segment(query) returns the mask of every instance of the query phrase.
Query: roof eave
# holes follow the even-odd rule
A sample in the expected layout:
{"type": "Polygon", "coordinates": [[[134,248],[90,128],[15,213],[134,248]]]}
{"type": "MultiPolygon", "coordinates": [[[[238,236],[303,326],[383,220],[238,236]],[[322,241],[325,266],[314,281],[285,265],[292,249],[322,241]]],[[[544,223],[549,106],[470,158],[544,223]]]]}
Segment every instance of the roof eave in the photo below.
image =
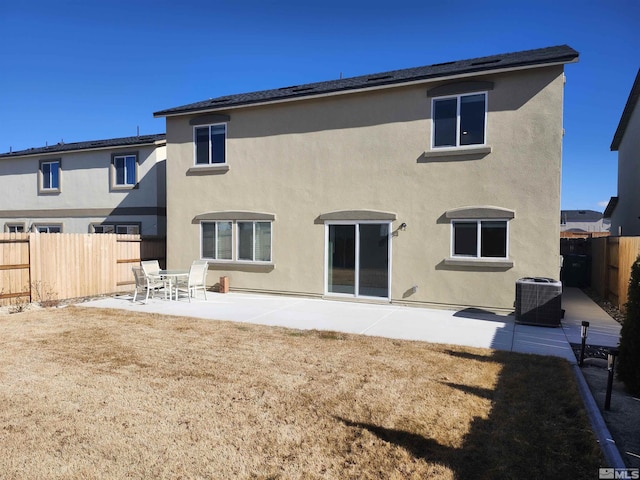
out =
{"type": "Polygon", "coordinates": [[[640,98],[640,68],[639,68],[628,98],[612,141],[610,148],[611,151],[618,151],[619,147],[621,143],[634,110],[640,98]]]}
{"type": "Polygon", "coordinates": [[[605,219],[609,219],[611,218],[620,198],[616,196],[612,196],[609,201],[603,213],[603,218],[605,219]]]}
{"type": "Polygon", "coordinates": [[[134,144],[126,144],[97,147],[93,147],[74,149],[60,150],[48,152],[38,152],[23,154],[14,153],[12,154],[0,154],[0,160],[5,160],[9,159],[48,156],[56,156],[64,154],[81,152],[94,151],[111,150],[127,148],[132,148],[148,146],[159,146],[166,145],[166,139],[162,140],[155,140],[151,142],[138,143],[134,144]]]}
{"type": "Polygon", "coordinates": [[[206,113],[239,109],[249,107],[286,103],[303,100],[309,100],[347,94],[367,92],[393,88],[397,88],[428,83],[480,76],[497,74],[528,69],[547,67],[576,63],[580,57],[576,54],[565,60],[559,59],[550,62],[522,65],[497,69],[493,69],[440,76],[435,76],[414,80],[389,83],[362,88],[342,89],[320,93],[303,95],[270,100],[249,101],[232,105],[224,105],[217,107],[208,107],[180,110],[176,111],[164,110],[153,113],[154,118],[168,117],[175,117],[200,113],[206,113]]]}

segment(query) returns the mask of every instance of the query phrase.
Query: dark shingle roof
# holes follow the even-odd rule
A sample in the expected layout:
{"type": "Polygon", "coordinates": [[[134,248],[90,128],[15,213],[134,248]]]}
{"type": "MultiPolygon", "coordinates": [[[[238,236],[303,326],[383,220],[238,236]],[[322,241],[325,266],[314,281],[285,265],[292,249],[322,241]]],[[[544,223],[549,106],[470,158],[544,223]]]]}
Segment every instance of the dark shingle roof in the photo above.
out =
{"type": "Polygon", "coordinates": [[[595,222],[600,220],[603,218],[603,214],[599,212],[591,210],[561,210],[561,220],[565,222],[595,222]]]}
{"type": "Polygon", "coordinates": [[[126,146],[151,144],[166,139],[166,134],[143,135],[138,136],[80,142],[70,143],[65,143],[61,142],[57,144],[48,146],[16,151],[0,154],[0,159],[14,157],[30,155],[38,155],[52,153],[85,150],[108,148],[126,146]]]}
{"type": "Polygon", "coordinates": [[[640,98],[640,69],[639,69],[621,117],[619,124],[615,133],[610,147],[611,151],[617,151],[619,147],[633,112],[640,98]]]}
{"type": "Polygon", "coordinates": [[[472,59],[441,63],[421,67],[411,68],[348,78],[247,93],[224,96],[155,112],[153,116],[165,116],[202,111],[215,110],[265,102],[307,97],[315,95],[362,89],[438,78],[516,68],[558,63],[567,63],[576,61],[579,55],[577,51],[566,45],[490,56],[472,59]]]}

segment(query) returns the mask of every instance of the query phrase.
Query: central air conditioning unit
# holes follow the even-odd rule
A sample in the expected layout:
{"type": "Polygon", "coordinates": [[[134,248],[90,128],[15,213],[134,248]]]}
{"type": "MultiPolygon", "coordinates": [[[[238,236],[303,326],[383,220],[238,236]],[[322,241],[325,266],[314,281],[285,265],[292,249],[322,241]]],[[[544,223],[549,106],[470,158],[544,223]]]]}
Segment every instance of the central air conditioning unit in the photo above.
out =
{"type": "Polygon", "coordinates": [[[561,306],[562,286],[561,282],[550,278],[538,277],[527,277],[516,280],[515,323],[541,326],[556,327],[560,326],[563,312],[561,306]]]}

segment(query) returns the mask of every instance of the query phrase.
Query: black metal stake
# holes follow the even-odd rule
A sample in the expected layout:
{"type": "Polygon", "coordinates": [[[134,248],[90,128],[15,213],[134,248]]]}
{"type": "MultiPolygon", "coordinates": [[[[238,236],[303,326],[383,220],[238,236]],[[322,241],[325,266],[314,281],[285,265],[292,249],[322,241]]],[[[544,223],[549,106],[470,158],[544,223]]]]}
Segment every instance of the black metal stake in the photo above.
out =
{"type": "Polygon", "coordinates": [[[584,358],[586,342],[587,334],[590,323],[587,321],[582,321],[581,328],[581,340],[582,338],[581,347],[581,351],[580,355],[579,366],[582,367],[584,358]]]}
{"type": "Polygon", "coordinates": [[[615,368],[615,360],[618,353],[618,348],[610,348],[608,354],[608,375],[607,388],[604,408],[606,411],[610,411],[611,396],[612,392],[613,380],[615,368]]]}

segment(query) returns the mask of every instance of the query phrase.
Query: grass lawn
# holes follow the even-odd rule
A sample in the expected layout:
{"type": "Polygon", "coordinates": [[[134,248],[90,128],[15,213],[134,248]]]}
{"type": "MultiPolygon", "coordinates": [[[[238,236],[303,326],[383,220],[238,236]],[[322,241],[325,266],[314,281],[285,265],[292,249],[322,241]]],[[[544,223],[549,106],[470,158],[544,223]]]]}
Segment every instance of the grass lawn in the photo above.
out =
{"type": "Polygon", "coordinates": [[[3,479],[224,478],[286,479],[293,478],[398,478],[489,479],[512,478],[596,478],[601,458],[578,393],[571,368],[563,359],[316,331],[302,331],[242,324],[79,307],[70,307],[0,316],[0,475],[3,479]]]}

